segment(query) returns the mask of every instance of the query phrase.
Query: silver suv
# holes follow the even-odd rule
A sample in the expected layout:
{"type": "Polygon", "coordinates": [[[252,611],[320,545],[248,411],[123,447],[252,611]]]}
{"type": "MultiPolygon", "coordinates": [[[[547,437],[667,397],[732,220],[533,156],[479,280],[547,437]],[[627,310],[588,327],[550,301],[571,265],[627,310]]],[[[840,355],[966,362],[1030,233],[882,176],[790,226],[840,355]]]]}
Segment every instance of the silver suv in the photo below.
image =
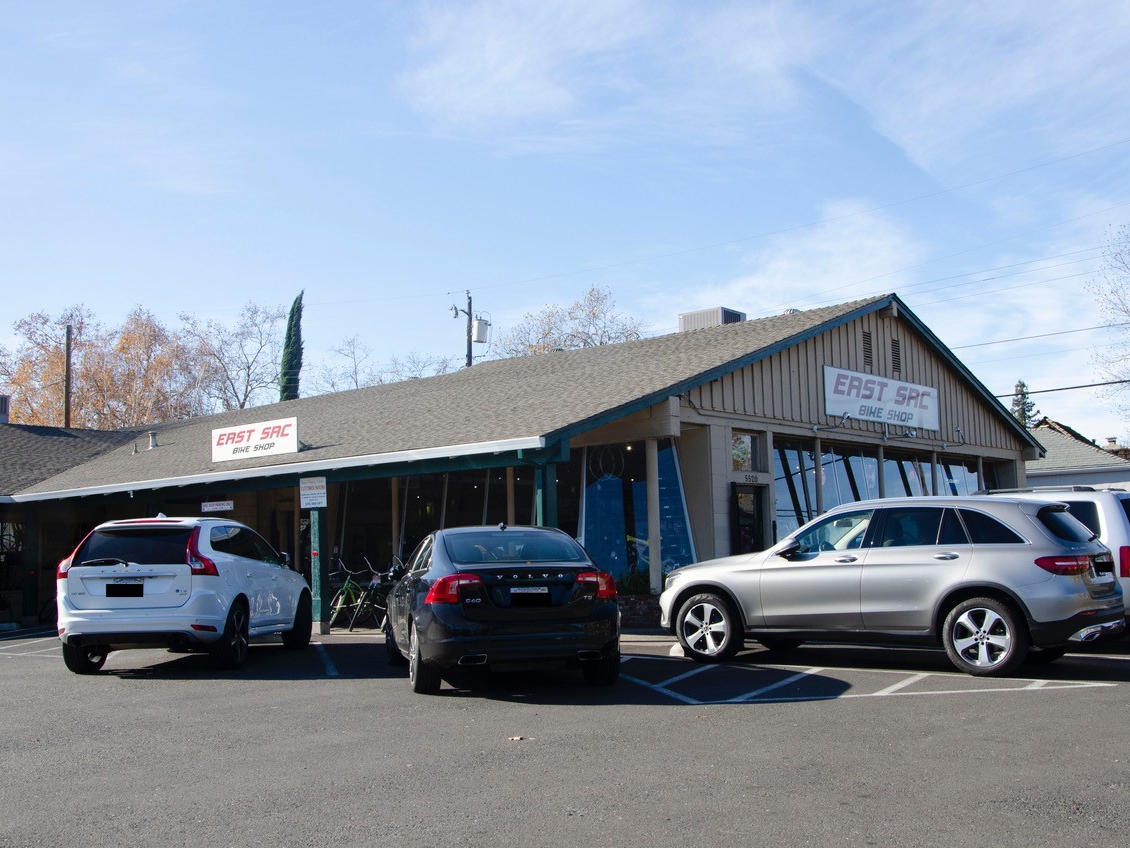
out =
{"type": "Polygon", "coordinates": [[[1130,491],[1115,487],[1098,487],[1075,485],[1060,485],[1011,490],[998,490],[987,493],[995,496],[1004,495],[1034,500],[1053,500],[1066,503],[1072,515],[1088,527],[1113,554],[1117,573],[1123,588],[1124,598],[1130,594],[1130,491]]]}
{"type": "Polygon", "coordinates": [[[788,650],[812,639],[941,645],[956,668],[974,675],[1007,675],[1027,658],[1042,663],[1063,656],[1071,642],[1092,641],[1125,629],[1123,597],[1110,552],[1059,503],[1020,498],[971,496],[881,499],[841,505],[802,527],[765,552],[732,556],[687,566],[669,573],[660,600],[662,626],[674,632],[687,655],[703,663],[730,659],[750,636],[770,650],[788,650]]]}
{"type": "Polygon", "coordinates": [[[279,632],[285,647],[299,650],[310,642],[312,623],[311,591],[303,577],[288,567],[289,562],[249,527],[233,520],[206,518],[170,518],[162,517],[104,522],[91,531],[70,556],[60,562],[57,571],[58,630],[65,664],[77,674],[98,673],[112,650],[143,647],[165,647],[175,650],[209,652],[217,665],[226,669],[240,666],[247,656],[249,638],[279,632]]]}

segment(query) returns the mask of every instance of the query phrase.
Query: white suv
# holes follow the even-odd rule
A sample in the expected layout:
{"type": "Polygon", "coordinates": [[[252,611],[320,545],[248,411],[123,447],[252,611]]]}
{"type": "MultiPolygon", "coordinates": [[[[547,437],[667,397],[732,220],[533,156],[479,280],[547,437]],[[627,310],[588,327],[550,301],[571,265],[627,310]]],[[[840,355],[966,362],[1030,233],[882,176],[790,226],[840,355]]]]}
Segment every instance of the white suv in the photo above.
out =
{"type": "Polygon", "coordinates": [[[1102,488],[1082,485],[1037,486],[1024,489],[993,490],[987,494],[1046,501],[1053,500],[1067,504],[1072,515],[1089,528],[1112,553],[1115,561],[1115,571],[1120,580],[1125,598],[1130,596],[1130,491],[1115,487],[1102,488]]]}
{"type": "Polygon", "coordinates": [[[59,563],[57,571],[58,630],[66,666],[75,673],[92,674],[102,669],[110,650],[163,647],[179,651],[207,651],[220,668],[236,668],[245,661],[250,637],[280,632],[285,647],[299,650],[310,643],[312,620],[311,592],[304,578],[256,532],[237,521],[211,518],[168,518],[162,515],[156,518],[110,521],[95,527],[70,555],[59,563]]]}

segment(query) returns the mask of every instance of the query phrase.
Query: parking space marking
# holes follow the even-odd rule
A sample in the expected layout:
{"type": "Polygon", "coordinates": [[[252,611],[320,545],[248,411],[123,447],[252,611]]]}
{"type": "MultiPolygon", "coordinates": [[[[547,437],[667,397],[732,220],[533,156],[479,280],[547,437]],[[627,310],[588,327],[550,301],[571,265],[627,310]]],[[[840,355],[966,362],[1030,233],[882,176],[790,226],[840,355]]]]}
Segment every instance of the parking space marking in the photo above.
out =
{"type": "Polygon", "coordinates": [[[328,677],[338,677],[340,674],[336,666],[331,658],[325,645],[319,642],[312,643],[322,662],[328,677]]]}
{"type": "MultiPolygon", "coordinates": [[[[952,672],[908,673],[902,670],[846,667],[832,667],[836,675],[904,675],[896,682],[872,692],[836,692],[818,691],[812,694],[771,695],[778,690],[810,681],[818,685],[820,674],[829,671],[829,667],[774,666],[767,668],[734,664],[701,665],[657,683],[622,672],[623,679],[688,705],[783,703],[860,698],[1050,691],[1054,690],[1116,687],[1117,683],[1094,681],[1019,678],[991,679],[993,685],[987,685],[990,680],[952,672]],[[695,697],[671,686],[708,672],[712,678],[719,673],[757,674],[798,668],[795,673],[754,690],[735,696],[721,698],[695,697]],[[918,683],[951,680],[966,684],[964,688],[914,689],[918,683]]],[[[685,662],[677,658],[658,656],[632,656],[623,658],[622,667],[626,671],[629,665],[639,663],[685,662]]]]}
{"type": "Polygon", "coordinates": [[[731,698],[726,702],[733,703],[740,703],[752,701],[759,698],[763,694],[792,684],[817,674],[825,670],[824,668],[814,667],[800,672],[791,676],[748,693],[731,698]]]}
{"type": "Polygon", "coordinates": [[[912,685],[928,677],[926,673],[922,673],[913,675],[886,688],[875,693],[876,696],[883,696],[892,694],[902,689],[912,685]]]}
{"type": "MultiPolygon", "coordinates": [[[[710,670],[711,666],[700,665],[684,673],[675,676],[658,684],[660,686],[667,687],[673,684],[710,670]]],[[[622,664],[630,658],[622,657],[622,664]]]]}
{"type": "Polygon", "coordinates": [[[48,638],[11,640],[9,644],[0,645],[0,656],[9,657],[32,657],[57,656],[59,652],[59,641],[57,637],[53,636],[48,638]],[[42,645],[38,648],[33,648],[34,645],[42,645]]]}

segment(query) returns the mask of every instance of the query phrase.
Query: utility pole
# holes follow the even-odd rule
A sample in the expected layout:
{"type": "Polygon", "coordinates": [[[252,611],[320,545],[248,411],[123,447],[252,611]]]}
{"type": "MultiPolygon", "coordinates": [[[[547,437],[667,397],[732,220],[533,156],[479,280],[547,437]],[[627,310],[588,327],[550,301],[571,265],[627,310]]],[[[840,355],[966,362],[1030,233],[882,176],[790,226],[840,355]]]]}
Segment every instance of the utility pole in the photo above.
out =
{"type": "Polygon", "coordinates": [[[472,298],[468,289],[466,292],[467,300],[467,307],[465,311],[454,305],[451,308],[453,317],[457,319],[461,312],[466,315],[467,322],[466,331],[466,367],[471,367],[472,363],[472,326],[473,322],[472,303],[472,298]]]}
{"type": "Polygon", "coordinates": [[[64,382],[64,419],[63,424],[64,428],[70,428],[71,424],[71,393],[72,371],[72,325],[68,324],[66,327],[65,340],[65,359],[64,382]]]}

